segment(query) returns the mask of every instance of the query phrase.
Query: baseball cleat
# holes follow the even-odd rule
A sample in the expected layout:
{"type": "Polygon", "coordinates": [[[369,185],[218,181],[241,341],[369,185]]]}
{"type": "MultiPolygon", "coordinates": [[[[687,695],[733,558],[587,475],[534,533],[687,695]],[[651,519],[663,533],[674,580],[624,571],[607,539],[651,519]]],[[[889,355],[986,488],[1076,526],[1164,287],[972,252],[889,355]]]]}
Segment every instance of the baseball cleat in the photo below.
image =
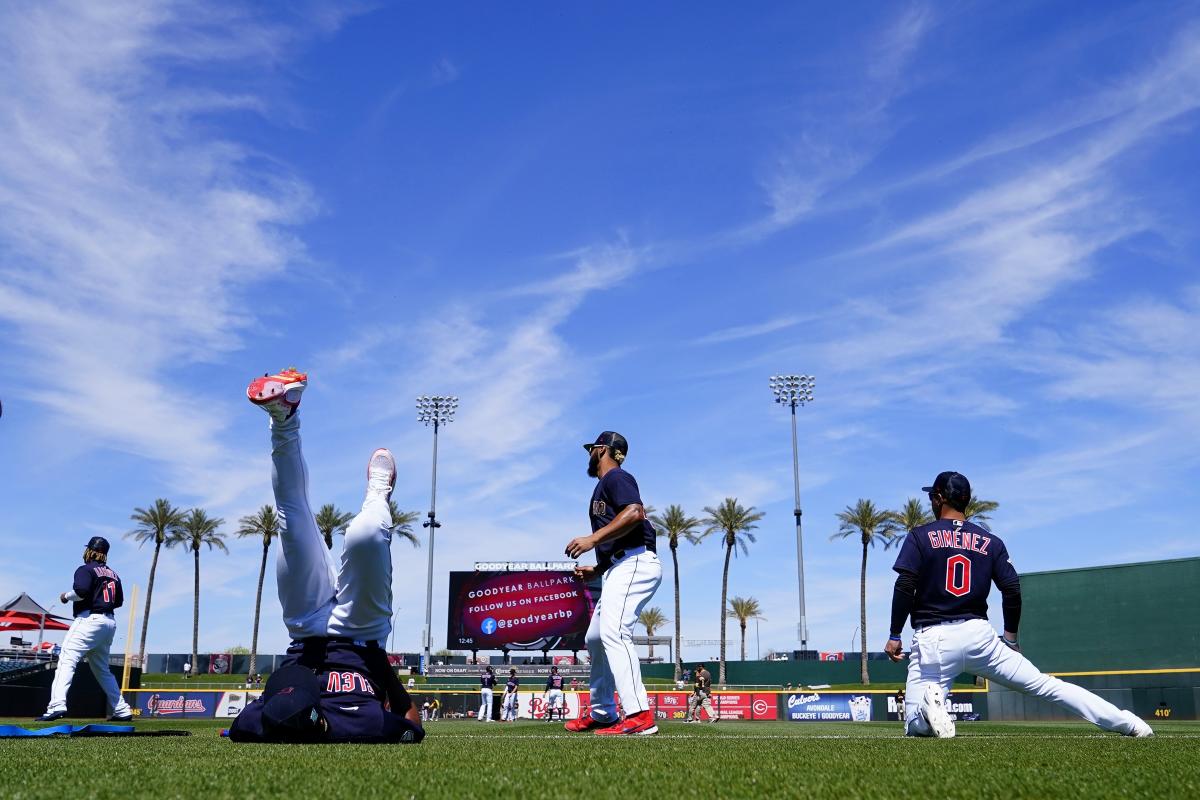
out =
{"type": "Polygon", "coordinates": [[[52,722],[67,716],[67,710],[59,710],[61,711],[47,712],[33,721],[37,722],[52,722]]]}
{"type": "Polygon", "coordinates": [[[1130,713],[1129,715],[1132,723],[1132,730],[1126,735],[1135,738],[1149,738],[1155,735],[1153,729],[1143,720],[1130,713]]]}
{"type": "Polygon", "coordinates": [[[133,721],[133,717],[132,712],[124,715],[113,715],[107,718],[107,721],[112,722],[129,722],[133,721]]]}
{"type": "Polygon", "coordinates": [[[368,465],[367,474],[367,493],[382,493],[390,496],[396,482],[396,467],[394,459],[389,450],[385,448],[378,448],[372,455],[368,465]]]}
{"type": "Polygon", "coordinates": [[[566,723],[563,727],[569,732],[577,732],[596,731],[613,727],[619,723],[612,723],[598,720],[590,716],[586,716],[574,719],[566,723]]]}
{"type": "Polygon", "coordinates": [[[294,415],[300,403],[301,395],[307,384],[307,375],[289,367],[273,375],[268,374],[251,381],[247,388],[247,396],[250,401],[266,410],[275,422],[283,422],[294,415]]]}
{"type": "Polygon", "coordinates": [[[954,738],[956,734],[955,725],[950,718],[945,706],[945,699],[943,691],[939,686],[931,686],[927,688],[921,710],[937,738],[954,738]]]}
{"type": "Polygon", "coordinates": [[[596,730],[595,735],[653,735],[658,733],[655,717],[648,709],[626,717],[622,722],[596,730]]]}

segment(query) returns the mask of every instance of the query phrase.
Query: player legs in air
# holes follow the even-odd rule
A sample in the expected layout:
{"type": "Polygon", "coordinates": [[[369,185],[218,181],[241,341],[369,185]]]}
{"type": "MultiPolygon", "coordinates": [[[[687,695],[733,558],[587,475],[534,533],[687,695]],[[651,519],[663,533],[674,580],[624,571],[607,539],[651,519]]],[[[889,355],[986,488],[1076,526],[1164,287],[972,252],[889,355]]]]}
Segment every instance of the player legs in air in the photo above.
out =
{"type": "Polygon", "coordinates": [[[318,741],[419,742],[424,735],[418,713],[389,664],[382,645],[391,630],[392,528],[388,501],[397,477],[391,452],[378,448],[368,461],[366,494],[361,509],[347,528],[336,568],[316,524],[309,501],[308,472],[301,448],[299,406],[308,376],[290,369],[252,381],[247,390],[248,400],[267,411],[271,419],[272,485],[281,526],[277,570],[277,586],[285,625],[293,641],[283,665],[269,678],[262,698],[248,705],[232,726],[230,737],[237,741],[318,741]]]}
{"type": "Polygon", "coordinates": [[[592,443],[583,446],[589,451],[588,475],[598,479],[588,511],[593,533],[569,541],[565,553],[574,560],[593,548],[597,554],[596,567],[576,566],[576,576],[586,579],[603,574],[601,597],[596,605],[585,637],[590,659],[590,713],[565,724],[568,732],[592,731],[599,735],[650,735],[659,732],[641,676],[639,659],[633,644],[633,625],[662,582],[662,566],[656,554],[656,534],[646,517],[637,483],[621,466],[628,454],[628,444],[622,435],[606,430],[592,443]],[[618,695],[626,718],[620,719],[613,692],[618,695]]]}
{"type": "Polygon", "coordinates": [[[893,569],[899,574],[893,596],[891,636],[884,650],[894,662],[902,659],[900,632],[910,615],[914,629],[905,696],[906,734],[916,736],[953,737],[956,729],[945,706],[953,678],[964,672],[983,677],[1020,692],[1047,700],[1108,731],[1139,737],[1154,735],[1149,725],[1133,714],[1078,686],[1042,673],[1020,653],[1016,638],[1021,609],[1019,578],[1003,541],[996,534],[966,520],[964,511],[972,496],[968,480],[957,472],[942,472],[927,491],[936,521],[908,532],[893,569]],[[987,597],[994,582],[1003,596],[1004,636],[998,636],[987,620],[987,597]]]}

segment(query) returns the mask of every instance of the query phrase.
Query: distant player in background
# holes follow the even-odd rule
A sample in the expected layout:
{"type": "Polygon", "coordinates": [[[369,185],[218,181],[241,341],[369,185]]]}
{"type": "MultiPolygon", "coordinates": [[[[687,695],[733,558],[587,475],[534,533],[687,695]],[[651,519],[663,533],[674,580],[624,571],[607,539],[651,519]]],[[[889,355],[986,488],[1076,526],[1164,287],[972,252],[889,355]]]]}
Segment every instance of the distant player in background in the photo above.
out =
{"type": "Polygon", "coordinates": [[[546,719],[554,720],[555,710],[559,712],[560,717],[565,723],[566,717],[566,709],[563,692],[563,677],[559,674],[557,666],[552,666],[550,674],[547,679],[544,695],[544,701],[546,705],[546,719]]]}
{"type": "Polygon", "coordinates": [[[252,380],[246,390],[248,400],[269,414],[273,492],[281,523],[277,561],[277,588],[285,625],[292,641],[281,664],[271,672],[261,697],[248,704],[233,722],[229,734],[231,741],[253,743],[307,742],[418,743],[424,736],[419,713],[388,661],[384,643],[391,630],[392,608],[391,516],[387,505],[396,480],[395,462],[387,449],[374,450],[367,464],[363,507],[347,527],[337,569],[317,527],[309,501],[308,470],[302,452],[298,407],[308,382],[305,374],[289,369],[252,380]]]}
{"type": "Polygon", "coordinates": [[[641,677],[639,657],[633,645],[633,628],[639,614],[654,595],[662,580],[662,566],[656,554],[656,532],[647,520],[636,479],[621,467],[628,453],[628,443],[621,434],[606,430],[593,443],[583,445],[589,453],[588,475],[598,479],[588,511],[593,534],[575,538],[568,543],[565,552],[573,560],[594,549],[597,561],[596,567],[576,567],[576,575],[586,580],[597,574],[604,576],[601,597],[596,605],[585,637],[590,657],[590,714],[566,723],[568,732],[592,731],[599,735],[650,735],[659,732],[641,677]],[[620,719],[613,691],[618,693],[626,718],[620,719]]]}
{"type": "Polygon", "coordinates": [[[127,721],[132,719],[132,710],[121,694],[119,687],[109,668],[109,656],[116,629],[114,611],[123,605],[123,591],[119,576],[106,564],[110,546],[105,538],[97,536],[89,540],[83,552],[83,564],[74,571],[72,591],[60,594],[60,603],[72,602],[74,619],[64,640],[52,687],[50,700],[46,713],[36,720],[45,722],[59,719],[67,715],[67,697],[78,663],[85,658],[97,682],[105,693],[111,721],[127,721]]]}
{"type": "Polygon", "coordinates": [[[481,692],[481,702],[478,714],[478,721],[492,721],[492,713],[493,693],[496,681],[495,675],[491,666],[487,666],[484,671],[480,676],[481,692]]]}
{"type": "Polygon", "coordinates": [[[692,695],[689,697],[687,717],[685,721],[691,723],[701,722],[698,711],[702,709],[706,711],[709,717],[709,721],[715,723],[720,719],[711,702],[711,674],[704,664],[698,664],[695,674],[695,683],[692,695]]]}
{"type": "Polygon", "coordinates": [[[1143,720],[1082,688],[1042,673],[1018,651],[1017,633],[1021,610],[1020,580],[1002,540],[996,534],[965,520],[964,512],[972,496],[968,479],[956,472],[942,472],[927,491],[936,522],[913,529],[904,540],[893,569],[899,574],[894,590],[890,637],[884,649],[893,662],[903,660],[901,632],[910,615],[914,630],[905,697],[906,734],[950,739],[957,732],[946,708],[946,695],[954,678],[962,671],[984,677],[1015,690],[1048,700],[1107,730],[1137,737],[1153,736],[1153,731],[1143,720]],[[987,599],[992,582],[1001,590],[1004,622],[1004,637],[998,636],[987,620],[987,599]]]}
{"type": "Polygon", "coordinates": [[[429,719],[435,721],[439,718],[440,708],[440,700],[435,696],[429,703],[429,719]]]}
{"type": "Polygon", "coordinates": [[[501,721],[515,722],[518,715],[518,694],[520,682],[515,669],[510,669],[510,675],[506,685],[505,692],[502,698],[502,714],[501,721]]]}

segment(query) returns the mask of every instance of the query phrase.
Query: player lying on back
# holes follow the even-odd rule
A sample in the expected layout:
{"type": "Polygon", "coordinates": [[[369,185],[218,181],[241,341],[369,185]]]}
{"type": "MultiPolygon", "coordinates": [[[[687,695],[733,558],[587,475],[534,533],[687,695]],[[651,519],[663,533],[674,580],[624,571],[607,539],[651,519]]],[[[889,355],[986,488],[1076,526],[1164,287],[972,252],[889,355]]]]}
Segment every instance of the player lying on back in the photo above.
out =
{"type": "Polygon", "coordinates": [[[884,650],[892,661],[903,660],[901,631],[910,614],[914,631],[905,696],[904,716],[907,735],[951,738],[956,729],[945,707],[945,698],[955,677],[963,672],[981,676],[1018,691],[1045,699],[1107,730],[1138,737],[1153,736],[1150,726],[1134,714],[1121,709],[1087,690],[1042,673],[1018,651],[1017,634],[1021,611],[1020,579],[999,536],[964,519],[964,512],[972,494],[968,480],[957,472],[942,472],[927,491],[936,522],[913,529],[905,538],[893,569],[899,574],[894,590],[890,637],[884,650]],[[987,599],[992,582],[1001,590],[1005,636],[998,636],[987,620],[987,599]]]}
{"type": "Polygon", "coordinates": [[[308,501],[308,471],[301,452],[299,404],[308,376],[290,369],[252,381],[246,391],[251,402],[267,411],[271,418],[272,482],[281,527],[276,579],[284,620],[292,641],[282,665],[270,675],[262,697],[247,705],[230,727],[230,739],[241,742],[308,742],[417,743],[425,737],[418,712],[390,666],[383,644],[391,629],[391,519],[388,503],[397,472],[389,450],[375,450],[368,464],[366,496],[361,511],[348,526],[336,575],[308,501]]]}

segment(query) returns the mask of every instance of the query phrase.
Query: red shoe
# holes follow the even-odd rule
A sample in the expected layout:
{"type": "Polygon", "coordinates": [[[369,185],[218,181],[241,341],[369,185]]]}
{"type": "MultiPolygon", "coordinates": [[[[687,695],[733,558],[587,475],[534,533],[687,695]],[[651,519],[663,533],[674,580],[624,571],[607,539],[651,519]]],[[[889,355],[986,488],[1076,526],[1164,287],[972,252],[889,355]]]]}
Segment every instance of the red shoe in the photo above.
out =
{"type": "Polygon", "coordinates": [[[565,730],[569,732],[585,732],[591,730],[598,732],[616,726],[618,723],[610,723],[595,719],[589,715],[571,720],[564,725],[565,730]]]}
{"type": "Polygon", "coordinates": [[[651,712],[647,710],[628,716],[622,722],[595,731],[596,735],[652,735],[658,733],[655,717],[651,712]]]}
{"type": "Polygon", "coordinates": [[[268,375],[252,380],[247,388],[247,396],[250,401],[266,410],[275,421],[282,422],[294,415],[300,403],[301,394],[307,385],[307,375],[289,367],[273,375],[268,375]]]}

